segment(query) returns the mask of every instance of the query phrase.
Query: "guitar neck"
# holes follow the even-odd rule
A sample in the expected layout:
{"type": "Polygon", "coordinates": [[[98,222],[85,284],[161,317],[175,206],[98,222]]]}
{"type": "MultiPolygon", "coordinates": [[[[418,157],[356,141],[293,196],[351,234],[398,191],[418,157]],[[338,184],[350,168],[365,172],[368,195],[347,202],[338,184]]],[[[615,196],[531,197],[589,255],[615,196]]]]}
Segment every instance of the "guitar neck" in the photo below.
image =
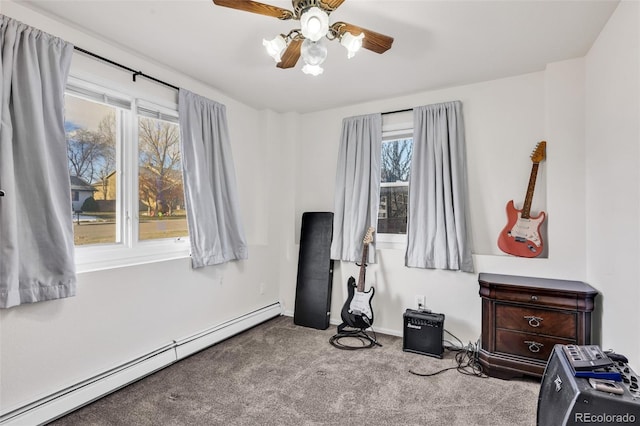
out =
{"type": "Polygon", "coordinates": [[[525,198],[524,204],[521,215],[522,218],[529,219],[530,217],[530,212],[535,186],[539,164],[540,163],[533,163],[526,195],[525,198]]]}
{"type": "Polygon", "coordinates": [[[363,252],[358,281],[357,286],[357,291],[360,292],[364,292],[365,282],[365,278],[366,264],[368,257],[368,244],[364,244],[363,248],[363,252]]]}

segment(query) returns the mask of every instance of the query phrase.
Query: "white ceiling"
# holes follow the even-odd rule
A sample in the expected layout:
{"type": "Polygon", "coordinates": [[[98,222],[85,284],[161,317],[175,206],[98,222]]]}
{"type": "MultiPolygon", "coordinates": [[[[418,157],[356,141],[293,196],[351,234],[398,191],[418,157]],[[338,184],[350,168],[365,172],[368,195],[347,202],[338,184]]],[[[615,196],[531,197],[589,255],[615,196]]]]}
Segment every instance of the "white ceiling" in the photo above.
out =
{"type": "MultiPolygon", "coordinates": [[[[295,68],[284,70],[277,68],[262,46],[262,40],[299,27],[299,21],[287,21],[213,5],[212,0],[148,0],[128,1],[106,0],[77,1],[63,0],[20,1],[20,3],[58,18],[113,44],[201,81],[242,102],[259,109],[267,108],[280,112],[296,111],[301,113],[499,78],[543,70],[547,63],[584,56],[617,6],[617,0],[550,0],[454,1],[348,0],[330,15],[330,22],[343,21],[394,37],[393,48],[381,55],[363,49],[352,59],[346,59],[346,51],[335,41],[328,43],[328,57],[324,64],[324,74],[317,77],[302,74],[300,61],[295,68]]],[[[291,1],[265,0],[268,4],[291,9],[291,1]]],[[[137,64],[124,64],[134,68],[137,64]]]]}

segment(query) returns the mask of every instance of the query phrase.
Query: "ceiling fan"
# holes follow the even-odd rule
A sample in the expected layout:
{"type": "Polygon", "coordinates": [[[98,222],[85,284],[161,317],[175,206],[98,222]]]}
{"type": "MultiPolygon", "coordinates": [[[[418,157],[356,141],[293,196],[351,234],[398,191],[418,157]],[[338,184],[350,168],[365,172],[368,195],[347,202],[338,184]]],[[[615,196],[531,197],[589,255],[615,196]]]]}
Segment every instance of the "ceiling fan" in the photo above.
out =
{"type": "Polygon", "coordinates": [[[346,22],[335,22],[329,26],[329,14],[338,8],[346,0],[292,0],[293,11],[264,3],[248,0],[212,0],[216,5],[273,17],[283,20],[299,20],[301,28],[292,30],[287,34],[281,34],[270,40],[263,40],[263,44],[269,54],[275,61],[278,67],[284,69],[294,67],[301,56],[305,64],[301,70],[307,74],[318,75],[323,72],[321,65],[327,57],[327,50],[322,41],[325,37],[330,40],[338,40],[347,50],[350,59],[361,47],[372,51],[381,54],[390,49],[394,40],[393,38],[346,22]]]}

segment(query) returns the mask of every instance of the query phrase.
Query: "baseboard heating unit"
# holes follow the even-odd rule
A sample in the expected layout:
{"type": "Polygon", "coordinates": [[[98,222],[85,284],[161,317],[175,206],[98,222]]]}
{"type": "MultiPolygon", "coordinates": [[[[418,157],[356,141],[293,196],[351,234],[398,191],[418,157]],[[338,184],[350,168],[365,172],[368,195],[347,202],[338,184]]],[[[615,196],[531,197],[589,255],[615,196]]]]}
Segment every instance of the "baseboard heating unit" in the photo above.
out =
{"type": "Polygon", "coordinates": [[[272,318],[282,315],[283,311],[281,303],[276,303],[254,311],[205,330],[183,339],[174,341],[164,346],[74,385],[21,407],[0,414],[0,426],[10,426],[39,425],[47,423],[96,400],[125,386],[172,364],[190,355],[224,340],[272,318]]]}

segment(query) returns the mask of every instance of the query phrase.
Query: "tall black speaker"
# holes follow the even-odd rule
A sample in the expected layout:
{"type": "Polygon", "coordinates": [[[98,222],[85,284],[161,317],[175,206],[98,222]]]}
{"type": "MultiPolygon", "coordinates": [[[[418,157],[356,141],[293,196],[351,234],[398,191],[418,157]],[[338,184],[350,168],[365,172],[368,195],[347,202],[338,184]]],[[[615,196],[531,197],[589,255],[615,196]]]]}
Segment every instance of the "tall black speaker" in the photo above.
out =
{"type": "Polygon", "coordinates": [[[577,425],[590,424],[637,424],[640,420],[640,392],[638,392],[638,377],[629,366],[621,362],[617,362],[610,370],[620,372],[623,379],[617,386],[623,392],[619,394],[594,389],[588,378],[575,377],[572,369],[560,345],[555,345],[546,367],[542,380],[539,394],[537,410],[537,426],[577,425]]]}
{"type": "Polygon", "coordinates": [[[294,324],[319,329],[327,329],[329,325],[332,285],[333,263],[330,257],[330,252],[333,230],[333,212],[304,212],[302,219],[296,292],[294,316],[294,324]]]}

